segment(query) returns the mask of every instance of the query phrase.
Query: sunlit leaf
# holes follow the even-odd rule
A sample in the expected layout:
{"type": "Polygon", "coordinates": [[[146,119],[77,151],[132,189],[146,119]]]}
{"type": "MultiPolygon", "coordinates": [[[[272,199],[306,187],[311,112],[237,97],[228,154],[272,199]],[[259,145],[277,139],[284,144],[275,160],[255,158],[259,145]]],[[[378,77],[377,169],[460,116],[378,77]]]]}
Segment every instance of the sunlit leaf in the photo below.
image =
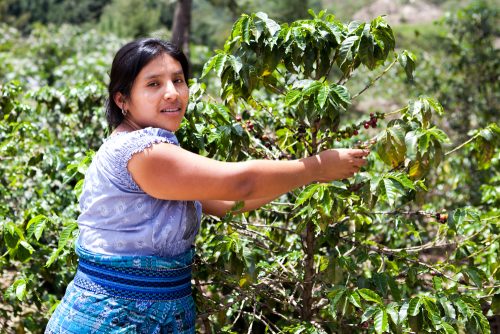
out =
{"type": "Polygon", "coordinates": [[[366,289],[359,289],[358,292],[361,297],[365,300],[369,301],[374,302],[380,305],[383,305],[383,302],[381,297],[374,291],[364,288],[366,289]]]}
{"type": "Polygon", "coordinates": [[[444,323],[441,323],[442,328],[444,329],[446,334],[457,334],[457,332],[454,328],[454,327],[447,323],[443,322],[444,323]]]}
{"type": "Polygon", "coordinates": [[[21,301],[23,301],[26,295],[27,291],[26,292],[27,282],[23,279],[18,279],[14,284],[15,287],[16,285],[15,294],[16,292],[16,297],[21,301]]]}
{"type": "Polygon", "coordinates": [[[374,323],[375,329],[377,333],[383,333],[387,331],[388,329],[388,317],[387,312],[385,309],[381,309],[375,314],[374,319],[374,323]]]}
{"type": "Polygon", "coordinates": [[[409,81],[413,81],[413,76],[415,69],[415,60],[416,58],[414,54],[406,50],[403,50],[402,52],[398,54],[398,61],[405,71],[407,78],[409,81]]]}
{"type": "Polygon", "coordinates": [[[409,303],[408,311],[408,315],[412,316],[416,316],[420,312],[420,308],[422,304],[422,300],[419,296],[412,298],[409,303]]]}
{"type": "Polygon", "coordinates": [[[361,318],[361,322],[365,322],[371,318],[379,309],[380,311],[380,306],[376,305],[378,306],[371,306],[366,309],[361,318]]]}
{"type": "Polygon", "coordinates": [[[323,108],[327,100],[328,96],[330,92],[330,87],[328,84],[324,84],[319,88],[317,96],[317,102],[320,108],[323,108]]]}
{"type": "Polygon", "coordinates": [[[317,184],[313,184],[308,186],[300,193],[295,202],[295,207],[297,207],[299,206],[308,200],[315,194],[319,186],[321,185],[317,184]]]}

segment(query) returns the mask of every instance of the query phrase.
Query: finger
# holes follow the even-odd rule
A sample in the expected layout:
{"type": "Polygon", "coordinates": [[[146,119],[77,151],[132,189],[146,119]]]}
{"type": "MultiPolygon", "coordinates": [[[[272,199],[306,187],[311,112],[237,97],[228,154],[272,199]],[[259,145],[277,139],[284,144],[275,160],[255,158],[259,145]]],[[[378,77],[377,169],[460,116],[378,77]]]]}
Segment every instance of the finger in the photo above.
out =
{"type": "Polygon", "coordinates": [[[370,152],[369,150],[365,150],[357,149],[358,150],[353,150],[352,154],[350,154],[354,157],[360,158],[368,156],[368,155],[370,152]]]}
{"type": "Polygon", "coordinates": [[[354,167],[355,165],[358,169],[359,168],[363,166],[366,165],[367,161],[363,159],[359,159],[354,163],[354,167]]]}

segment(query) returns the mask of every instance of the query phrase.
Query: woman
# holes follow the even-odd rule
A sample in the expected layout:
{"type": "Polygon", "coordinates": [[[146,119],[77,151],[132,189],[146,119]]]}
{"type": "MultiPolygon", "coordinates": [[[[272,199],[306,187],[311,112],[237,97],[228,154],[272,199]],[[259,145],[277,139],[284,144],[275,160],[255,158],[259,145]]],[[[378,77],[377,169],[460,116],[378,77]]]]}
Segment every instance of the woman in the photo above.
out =
{"type": "Polygon", "coordinates": [[[327,181],[350,177],[366,163],[367,151],[351,149],[327,150],[315,156],[293,161],[258,160],[232,163],[220,162],[191,153],[179,147],[174,132],[179,128],[188,104],[188,63],[183,53],[170,43],[152,38],[136,40],[122,47],[115,56],[110,74],[109,97],[106,114],[109,124],[115,130],[100,148],[87,172],[80,202],[81,214],[78,219],[80,235],[75,249],[80,259],[77,273],[48,324],[46,333],[195,333],[195,309],[191,293],[191,274],[192,246],[199,227],[202,211],[206,214],[222,216],[232,208],[236,201],[244,201],[243,211],[256,209],[288,191],[315,181],[327,181]]]}

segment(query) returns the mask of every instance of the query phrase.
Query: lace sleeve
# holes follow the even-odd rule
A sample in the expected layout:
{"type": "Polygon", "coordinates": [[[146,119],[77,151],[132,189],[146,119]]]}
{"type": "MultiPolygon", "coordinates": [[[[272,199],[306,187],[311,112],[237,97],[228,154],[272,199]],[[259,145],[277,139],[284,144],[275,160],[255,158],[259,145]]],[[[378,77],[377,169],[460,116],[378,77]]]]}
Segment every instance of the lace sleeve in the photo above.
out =
{"type": "Polygon", "coordinates": [[[164,143],[177,144],[176,141],[169,138],[150,131],[150,129],[147,129],[121,135],[121,138],[117,138],[115,143],[110,147],[109,158],[114,181],[121,188],[128,191],[139,192],[143,192],[133,179],[127,167],[129,161],[132,157],[135,154],[143,151],[155,144],[164,143]]]}

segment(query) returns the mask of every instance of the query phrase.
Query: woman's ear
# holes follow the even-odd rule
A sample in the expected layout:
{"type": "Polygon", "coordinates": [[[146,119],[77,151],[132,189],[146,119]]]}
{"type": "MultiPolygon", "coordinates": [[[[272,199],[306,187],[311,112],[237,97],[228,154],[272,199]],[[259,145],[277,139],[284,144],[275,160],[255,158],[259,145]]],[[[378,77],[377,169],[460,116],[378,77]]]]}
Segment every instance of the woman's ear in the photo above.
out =
{"type": "Polygon", "coordinates": [[[126,99],[124,95],[122,93],[118,92],[114,95],[113,99],[115,103],[120,109],[124,110],[128,109],[126,107],[126,99]]]}

